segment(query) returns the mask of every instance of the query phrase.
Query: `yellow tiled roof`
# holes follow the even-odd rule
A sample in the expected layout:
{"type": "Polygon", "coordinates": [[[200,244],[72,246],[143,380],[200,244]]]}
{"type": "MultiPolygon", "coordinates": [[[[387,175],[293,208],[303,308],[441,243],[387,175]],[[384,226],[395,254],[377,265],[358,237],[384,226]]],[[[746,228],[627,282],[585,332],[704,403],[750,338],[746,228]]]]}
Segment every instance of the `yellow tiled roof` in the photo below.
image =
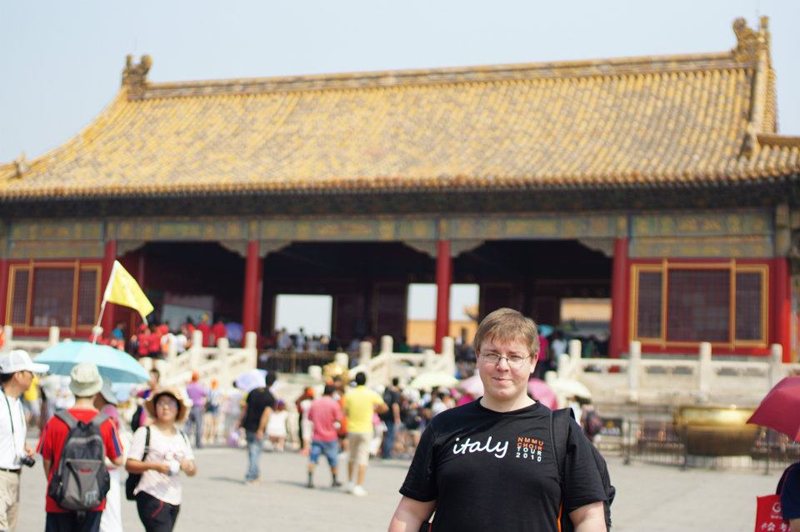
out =
{"type": "Polygon", "coordinates": [[[774,79],[769,57],[769,35],[764,18],[758,31],[747,28],[743,21],[733,23],[738,45],[727,53],[469,68],[182,83],[152,83],[146,80],[151,61],[146,55],[138,65],[128,62],[119,94],[92,124],[66,144],[30,162],[22,159],[0,167],[0,198],[118,196],[260,191],[336,191],[629,186],[666,183],[757,180],[800,175],[800,138],[777,136],[774,79]]]}

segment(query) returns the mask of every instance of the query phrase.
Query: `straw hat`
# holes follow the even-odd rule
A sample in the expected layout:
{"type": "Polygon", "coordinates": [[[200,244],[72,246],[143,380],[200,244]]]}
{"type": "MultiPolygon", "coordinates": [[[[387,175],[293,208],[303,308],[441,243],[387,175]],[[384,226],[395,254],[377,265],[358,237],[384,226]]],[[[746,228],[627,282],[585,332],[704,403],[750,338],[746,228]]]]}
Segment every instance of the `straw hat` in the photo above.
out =
{"type": "Polygon", "coordinates": [[[70,375],[71,379],[69,386],[71,392],[77,397],[92,397],[102,390],[103,382],[96,365],[90,362],[84,362],[74,366],[71,371],[70,375]]]}
{"type": "Polygon", "coordinates": [[[155,404],[160,396],[164,395],[168,395],[174,398],[178,404],[178,411],[175,421],[179,423],[185,420],[188,415],[189,409],[186,403],[184,394],[179,389],[172,387],[168,387],[159,389],[151,393],[144,405],[147,412],[151,419],[156,420],[155,404]]]}

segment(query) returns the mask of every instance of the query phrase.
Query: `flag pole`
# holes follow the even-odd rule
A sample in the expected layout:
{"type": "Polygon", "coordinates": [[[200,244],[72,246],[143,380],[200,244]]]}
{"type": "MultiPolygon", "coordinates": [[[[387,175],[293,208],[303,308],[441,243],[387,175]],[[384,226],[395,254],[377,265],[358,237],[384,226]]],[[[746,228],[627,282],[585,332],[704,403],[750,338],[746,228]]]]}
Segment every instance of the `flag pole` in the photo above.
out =
{"type": "Polygon", "coordinates": [[[102,319],[106,305],[109,295],[109,289],[114,279],[115,270],[116,270],[118,262],[114,261],[107,283],[104,293],[98,318],[96,325],[92,328],[92,336],[91,343],[95,345],[98,338],[98,331],[101,326],[102,319]]]}
{"type": "Polygon", "coordinates": [[[104,312],[105,307],[107,302],[104,297],[101,303],[101,306],[97,323],[92,330],[92,338],[91,343],[95,345],[98,337],[98,333],[104,312]]]}

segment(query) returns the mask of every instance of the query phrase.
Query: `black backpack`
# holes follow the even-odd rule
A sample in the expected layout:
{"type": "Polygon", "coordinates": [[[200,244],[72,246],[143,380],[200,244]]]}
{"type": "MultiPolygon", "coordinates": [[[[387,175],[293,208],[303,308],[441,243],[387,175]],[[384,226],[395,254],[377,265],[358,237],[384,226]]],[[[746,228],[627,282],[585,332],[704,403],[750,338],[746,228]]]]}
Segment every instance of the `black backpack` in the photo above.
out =
{"type": "MultiPolygon", "coordinates": [[[[551,440],[558,465],[559,480],[562,493],[562,507],[559,512],[562,532],[570,532],[575,529],[563,506],[563,498],[567,488],[565,474],[567,445],[570,419],[574,419],[574,413],[571,407],[551,412],[550,422],[551,426],[551,440]]],[[[604,503],[604,510],[606,526],[609,531],[612,525],[610,508],[616,493],[615,487],[611,483],[605,459],[592,443],[591,445],[592,454],[601,479],[606,496],[604,503]]]]}
{"type": "Polygon", "coordinates": [[[105,498],[110,486],[109,474],[104,461],[106,453],[100,427],[109,417],[105,414],[98,414],[89,422],[79,421],[67,411],[63,409],[54,415],[67,424],[69,431],[62,449],[58,468],[51,480],[47,494],[62,508],[69,511],[82,512],[94,510],[105,498]]]}
{"type": "Polygon", "coordinates": [[[584,433],[592,440],[598,434],[602,431],[603,425],[603,419],[593,410],[587,411],[587,413],[583,422],[584,433]]]}
{"type": "Polygon", "coordinates": [[[397,402],[396,396],[392,389],[387,386],[382,394],[382,398],[388,409],[385,413],[379,414],[379,418],[383,421],[389,421],[393,420],[392,405],[393,403],[397,402]]]}
{"type": "Polygon", "coordinates": [[[134,432],[141,426],[142,426],[141,422],[144,412],[144,408],[142,404],[138,404],[136,409],[131,419],[130,425],[131,427],[131,431],[134,432]]]}
{"type": "MultiPolygon", "coordinates": [[[[135,489],[137,488],[142,476],[142,473],[128,473],[125,486],[126,500],[136,500],[135,489]]],[[[149,452],[150,436],[151,433],[150,426],[146,426],[145,444],[143,454],[141,461],[144,462],[149,452]]]]}

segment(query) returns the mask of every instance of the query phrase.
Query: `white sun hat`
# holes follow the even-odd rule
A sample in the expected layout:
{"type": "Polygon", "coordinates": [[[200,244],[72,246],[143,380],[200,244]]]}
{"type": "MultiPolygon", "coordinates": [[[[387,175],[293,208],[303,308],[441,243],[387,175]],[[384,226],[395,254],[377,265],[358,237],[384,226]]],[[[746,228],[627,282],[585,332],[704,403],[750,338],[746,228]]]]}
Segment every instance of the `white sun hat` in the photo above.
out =
{"type": "Polygon", "coordinates": [[[45,374],[49,369],[48,365],[33,362],[27,351],[19,350],[13,350],[6,354],[0,357],[0,373],[5,374],[9,374],[24,371],[30,371],[36,374],[45,374]]]}

